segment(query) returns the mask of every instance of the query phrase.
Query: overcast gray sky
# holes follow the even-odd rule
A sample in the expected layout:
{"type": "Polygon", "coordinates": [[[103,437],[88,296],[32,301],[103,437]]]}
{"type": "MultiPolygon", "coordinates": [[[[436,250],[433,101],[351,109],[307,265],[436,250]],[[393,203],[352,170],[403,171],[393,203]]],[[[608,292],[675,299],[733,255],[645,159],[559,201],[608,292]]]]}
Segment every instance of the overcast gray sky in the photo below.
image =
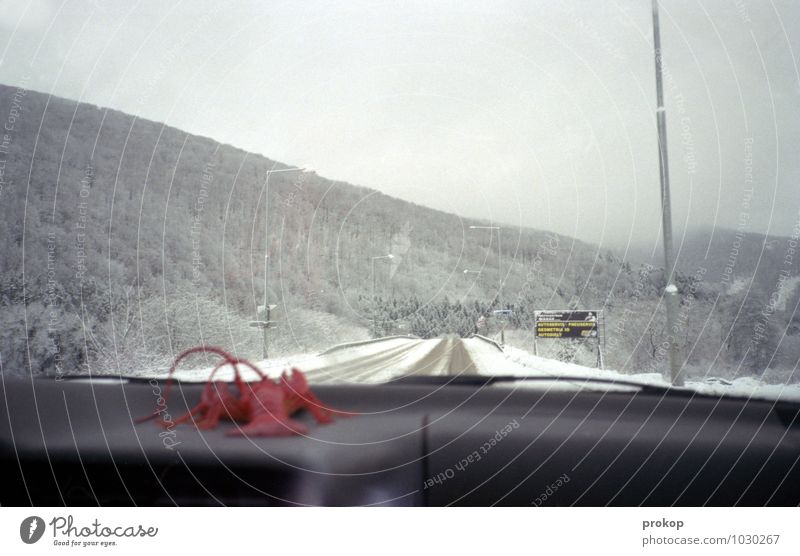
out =
{"type": "MultiPolygon", "coordinates": [[[[27,75],[29,88],[118,109],[241,147],[287,163],[312,165],[320,175],[367,186],[425,205],[515,225],[549,229],[608,246],[657,242],[660,223],[650,0],[500,2],[250,1],[32,1],[0,2],[0,82],[15,85],[27,75]]],[[[748,231],[790,234],[800,210],[800,2],[760,0],[663,0],[661,10],[675,226],[738,226],[751,150],[754,197],[748,212],[748,231]]]]}

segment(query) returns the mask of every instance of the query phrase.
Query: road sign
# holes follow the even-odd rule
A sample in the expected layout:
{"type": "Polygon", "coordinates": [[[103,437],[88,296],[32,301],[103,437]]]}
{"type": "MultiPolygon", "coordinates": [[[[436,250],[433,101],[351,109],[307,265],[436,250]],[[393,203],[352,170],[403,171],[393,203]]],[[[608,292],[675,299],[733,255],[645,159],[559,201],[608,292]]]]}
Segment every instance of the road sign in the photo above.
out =
{"type": "Polygon", "coordinates": [[[595,338],[598,334],[598,311],[582,310],[548,311],[535,311],[535,337],[540,338],[550,338],[554,339],[567,338],[595,338]]]}

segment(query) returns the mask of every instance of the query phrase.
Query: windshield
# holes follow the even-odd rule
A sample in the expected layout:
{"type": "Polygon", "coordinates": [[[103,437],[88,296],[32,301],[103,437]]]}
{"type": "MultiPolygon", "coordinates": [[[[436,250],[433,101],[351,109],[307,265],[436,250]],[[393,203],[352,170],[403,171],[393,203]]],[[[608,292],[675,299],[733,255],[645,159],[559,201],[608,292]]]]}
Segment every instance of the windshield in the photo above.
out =
{"type": "MultiPolygon", "coordinates": [[[[424,375],[484,375],[600,377],[693,388],[701,392],[800,400],[800,214],[798,146],[800,142],[800,76],[798,68],[800,5],[787,1],[754,14],[745,4],[721,1],[665,3],[655,28],[649,1],[610,8],[599,3],[382,3],[367,10],[337,3],[159,3],[89,2],[61,10],[56,5],[6,6],[0,16],[0,244],[1,372],[59,379],[79,375],[164,376],[179,353],[196,346],[215,346],[254,363],[270,376],[296,365],[314,382],[377,383],[424,375]]],[[[201,355],[181,362],[177,378],[205,381],[218,361],[201,355]]]]}

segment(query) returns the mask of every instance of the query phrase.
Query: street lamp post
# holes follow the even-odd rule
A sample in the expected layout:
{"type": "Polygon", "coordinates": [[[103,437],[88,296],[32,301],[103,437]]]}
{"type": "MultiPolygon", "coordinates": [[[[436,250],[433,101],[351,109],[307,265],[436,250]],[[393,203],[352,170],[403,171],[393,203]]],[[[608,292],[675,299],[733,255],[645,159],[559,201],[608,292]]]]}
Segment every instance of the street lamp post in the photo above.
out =
{"type": "MultiPolygon", "coordinates": [[[[371,257],[372,290],[372,300],[373,304],[377,303],[376,294],[376,285],[375,262],[377,260],[391,260],[395,257],[391,253],[386,255],[378,256],[371,257]]],[[[377,327],[376,314],[377,306],[373,305],[373,316],[372,320],[373,330],[377,336],[377,327]]]]}
{"type": "Polygon", "coordinates": [[[498,294],[497,298],[502,304],[502,294],[503,290],[504,280],[502,273],[502,268],[501,259],[502,255],[501,244],[501,227],[497,226],[482,226],[470,225],[468,229],[476,229],[497,230],[498,242],[498,271],[499,277],[498,294]]]}
{"type": "Polygon", "coordinates": [[[273,173],[296,172],[306,172],[311,171],[306,167],[291,167],[266,171],[264,186],[265,206],[265,216],[264,220],[265,226],[264,287],[264,311],[263,320],[260,319],[258,313],[256,322],[262,330],[263,359],[268,359],[268,329],[271,323],[270,319],[271,315],[271,307],[269,303],[269,224],[268,216],[269,214],[269,178],[273,173]]]}
{"type": "Polygon", "coordinates": [[[662,231],[664,247],[666,287],[665,295],[667,318],[667,339],[669,344],[670,364],[670,370],[673,385],[680,386],[684,385],[683,369],[675,324],[678,310],[679,298],[679,291],[675,282],[675,262],[673,252],[673,246],[669,176],[667,149],[666,116],[664,101],[662,79],[662,56],[658,7],[658,0],[652,0],[652,8],[657,106],[656,110],[658,135],[660,181],[662,213],[662,231]]]}
{"type": "Polygon", "coordinates": [[[471,289],[477,285],[479,290],[480,290],[480,285],[478,281],[478,276],[482,275],[482,271],[478,270],[464,269],[462,273],[466,276],[472,274],[476,275],[475,282],[473,282],[469,289],[473,290],[471,289]]]}

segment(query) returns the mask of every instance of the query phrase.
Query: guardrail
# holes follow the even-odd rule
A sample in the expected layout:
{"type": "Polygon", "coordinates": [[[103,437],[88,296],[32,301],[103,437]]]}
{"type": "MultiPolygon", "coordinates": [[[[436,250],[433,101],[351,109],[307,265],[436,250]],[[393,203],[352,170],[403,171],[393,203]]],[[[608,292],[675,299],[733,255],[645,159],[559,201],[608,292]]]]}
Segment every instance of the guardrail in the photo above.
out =
{"type": "Polygon", "coordinates": [[[504,352],[503,347],[496,341],[492,339],[482,335],[477,334],[473,334],[469,337],[473,338],[477,338],[486,342],[496,347],[499,351],[504,352]]]}
{"type": "Polygon", "coordinates": [[[361,346],[379,342],[397,339],[414,339],[419,340],[420,338],[414,335],[396,335],[392,336],[378,338],[353,342],[344,343],[335,345],[319,353],[318,356],[322,356],[338,350],[361,346]]]}

